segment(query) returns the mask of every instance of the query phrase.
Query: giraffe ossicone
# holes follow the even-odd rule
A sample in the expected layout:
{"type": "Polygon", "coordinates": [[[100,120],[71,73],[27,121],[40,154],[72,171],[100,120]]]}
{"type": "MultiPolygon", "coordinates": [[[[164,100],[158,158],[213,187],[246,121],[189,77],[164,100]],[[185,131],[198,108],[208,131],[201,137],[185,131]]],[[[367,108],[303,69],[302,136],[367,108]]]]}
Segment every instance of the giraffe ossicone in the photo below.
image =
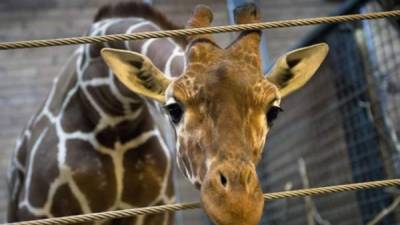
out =
{"type": "MultiPolygon", "coordinates": [[[[255,167],[260,159],[267,134],[271,124],[278,114],[281,99],[304,85],[313,75],[327,55],[328,47],[323,43],[291,51],[281,57],[267,76],[262,73],[259,51],[260,31],[248,31],[241,33],[235,41],[226,48],[221,48],[209,34],[172,39],[156,39],[85,45],[80,46],[55,80],[48,97],[38,113],[34,115],[18,141],[9,176],[10,192],[8,215],[9,222],[172,203],[175,199],[172,177],[172,164],[174,156],[183,174],[200,190],[203,207],[212,220],[217,224],[256,225],[260,219],[264,203],[255,167]]],[[[165,16],[150,6],[139,3],[120,3],[100,9],[89,32],[93,35],[177,29],[165,16]]],[[[166,213],[111,221],[103,221],[98,224],[173,224],[173,214],[166,213]]],[[[207,6],[197,6],[187,24],[187,28],[204,27],[211,25],[213,14],[207,6]]],[[[253,23],[259,21],[260,14],[254,5],[249,4],[235,9],[235,22],[240,23],[253,23]]]]}

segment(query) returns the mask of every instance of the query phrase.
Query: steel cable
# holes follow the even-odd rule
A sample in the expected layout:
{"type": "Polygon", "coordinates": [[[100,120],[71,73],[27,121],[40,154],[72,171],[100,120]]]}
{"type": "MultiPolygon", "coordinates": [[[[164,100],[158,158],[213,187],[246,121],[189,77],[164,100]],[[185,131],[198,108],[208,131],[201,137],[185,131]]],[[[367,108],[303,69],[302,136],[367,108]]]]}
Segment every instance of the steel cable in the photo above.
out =
{"type": "MultiPolygon", "coordinates": [[[[38,220],[26,221],[4,224],[0,224],[1,225],[53,225],[62,224],[81,223],[94,221],[114,219],[141,215],[154,214],[182,210],[200,208],[201,204],[197,202],[193,203],[181,203],[148,207],[120,210],[86,214],[52,218],[38,220]]],[[[347,191],[351,191],[392,186],[400,186],[400,179],[393,179],[391,180],[387,180],[358,183],[330,186],[315,188],[302,189],[289,191],[271,193],[263,194],[266,201],[289,198],[312,196],[342,192],[347,191]]]]}
{"type": "Polygon", "coordinates": [[[143,32],[124,34],[116,34],[97,36],[88,36],[39,40],[34,40],[10,42],[6,42],[0,43],[0,50],[27,48],[32,48],[56,46],[69,45],[88,44],[117,41],[138,40],[154,38],[163,38],[170,37],[189,36],[203,34],[244,31],[253,30],[259,30],[277,28],[323,24],[328,24],[339,23],[363,20],[382,19],[380,18],[395,17],[400,16],[400,10],[392,10],[394,11],[377,12],[362,14],[358,14],[335,16],[298,19],[287,20],[246,24],[209,27],[185,29],[143,32]]]}

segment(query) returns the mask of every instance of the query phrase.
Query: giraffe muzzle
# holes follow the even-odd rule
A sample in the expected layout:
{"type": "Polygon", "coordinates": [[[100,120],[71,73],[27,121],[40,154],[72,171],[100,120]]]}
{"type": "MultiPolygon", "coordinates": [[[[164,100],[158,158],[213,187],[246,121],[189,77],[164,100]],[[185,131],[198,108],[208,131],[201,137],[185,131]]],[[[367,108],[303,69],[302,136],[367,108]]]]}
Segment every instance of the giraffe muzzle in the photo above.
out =
{"type": "Polygon", "coordinates": [[[204,180],[201,190],[201,198],[204,209],[213,222],[219,225],[254,225],[258,224],[262,214],[264,201],[254,165],[251,163],[235,163],[225,162],[223,163],[215,163],[216,166],[211,166],[204,180]]]}

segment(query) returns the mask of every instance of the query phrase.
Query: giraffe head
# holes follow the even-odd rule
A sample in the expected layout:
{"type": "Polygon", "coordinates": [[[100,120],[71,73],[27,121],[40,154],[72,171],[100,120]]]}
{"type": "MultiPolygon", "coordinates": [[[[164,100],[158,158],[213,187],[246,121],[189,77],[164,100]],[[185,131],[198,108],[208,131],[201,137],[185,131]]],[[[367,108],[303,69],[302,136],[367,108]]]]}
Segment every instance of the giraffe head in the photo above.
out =
{"type": "MultiPolygon", "coordinates": [[[[304,85],[313,75],[327,55],[328,49],[327,44],[319,44],[291,51],[281,57],[267,76],[262,73],[259,50],[260,31],[241,32],[235,41],[225,49],[218,46],[210,35],[189,36],[185,53],[187,64],[184,73],[174,79],[167,78],[143,55],[123,50],[103,49],[102,55],[108,65],[124,84],[134,92],[158,101],[163,105],[175,126],[177,135],[177,161],[182,171],[195,186],[200,189],[203,207],[212,220],[217,224],[256,225],[262,214],[264,201],[255,169],[260,158],[267,134],[280,109],[281,99],[304,85]]],[[[212,20],[212,13],[207,6],[197,6],[187,25],[188,28],[203,27],[209,26],[212,20]]],[[[259,22],[259,13],[254,5],[246,5],[235,10],[236,24],[259,22]]]]}

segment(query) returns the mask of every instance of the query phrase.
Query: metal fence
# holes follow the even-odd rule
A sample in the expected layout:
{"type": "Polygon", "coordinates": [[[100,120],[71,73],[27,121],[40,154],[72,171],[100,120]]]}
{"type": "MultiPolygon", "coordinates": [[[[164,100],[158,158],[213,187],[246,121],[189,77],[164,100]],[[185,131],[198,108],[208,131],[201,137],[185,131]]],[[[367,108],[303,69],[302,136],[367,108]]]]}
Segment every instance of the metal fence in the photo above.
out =
{"type": "MultiPolygon", "coordinates": [[[[263,182],[264,190],[268,192],[308,187],[377,180],[399,177],[400,172],[400,31],[397,21],[379,20],[326,26],[318,31],[301,43],[302,46],[318,42],[327,42],[330,47],[330,52],[323,66],[308,85],[297,93],[284,100],[283,107],[285,111],[274,125],[268,139],[263,161],[258,169],[263,182]]],[[[391,205],[396,197],[400,199],[398,190],[388,189],[368,190],[322,197],[266,202],[263,224],[336,224],[369,224],[383,210],[391,205]]],[[[382,1],[361,1],[341,12],[344,13],[355,13],[373,11],[381,11],[395,6],[394,2],[382,5],[382,1]]],[[[400,210],[396,208],[374,224],[400,224],[400,210]]]]}

